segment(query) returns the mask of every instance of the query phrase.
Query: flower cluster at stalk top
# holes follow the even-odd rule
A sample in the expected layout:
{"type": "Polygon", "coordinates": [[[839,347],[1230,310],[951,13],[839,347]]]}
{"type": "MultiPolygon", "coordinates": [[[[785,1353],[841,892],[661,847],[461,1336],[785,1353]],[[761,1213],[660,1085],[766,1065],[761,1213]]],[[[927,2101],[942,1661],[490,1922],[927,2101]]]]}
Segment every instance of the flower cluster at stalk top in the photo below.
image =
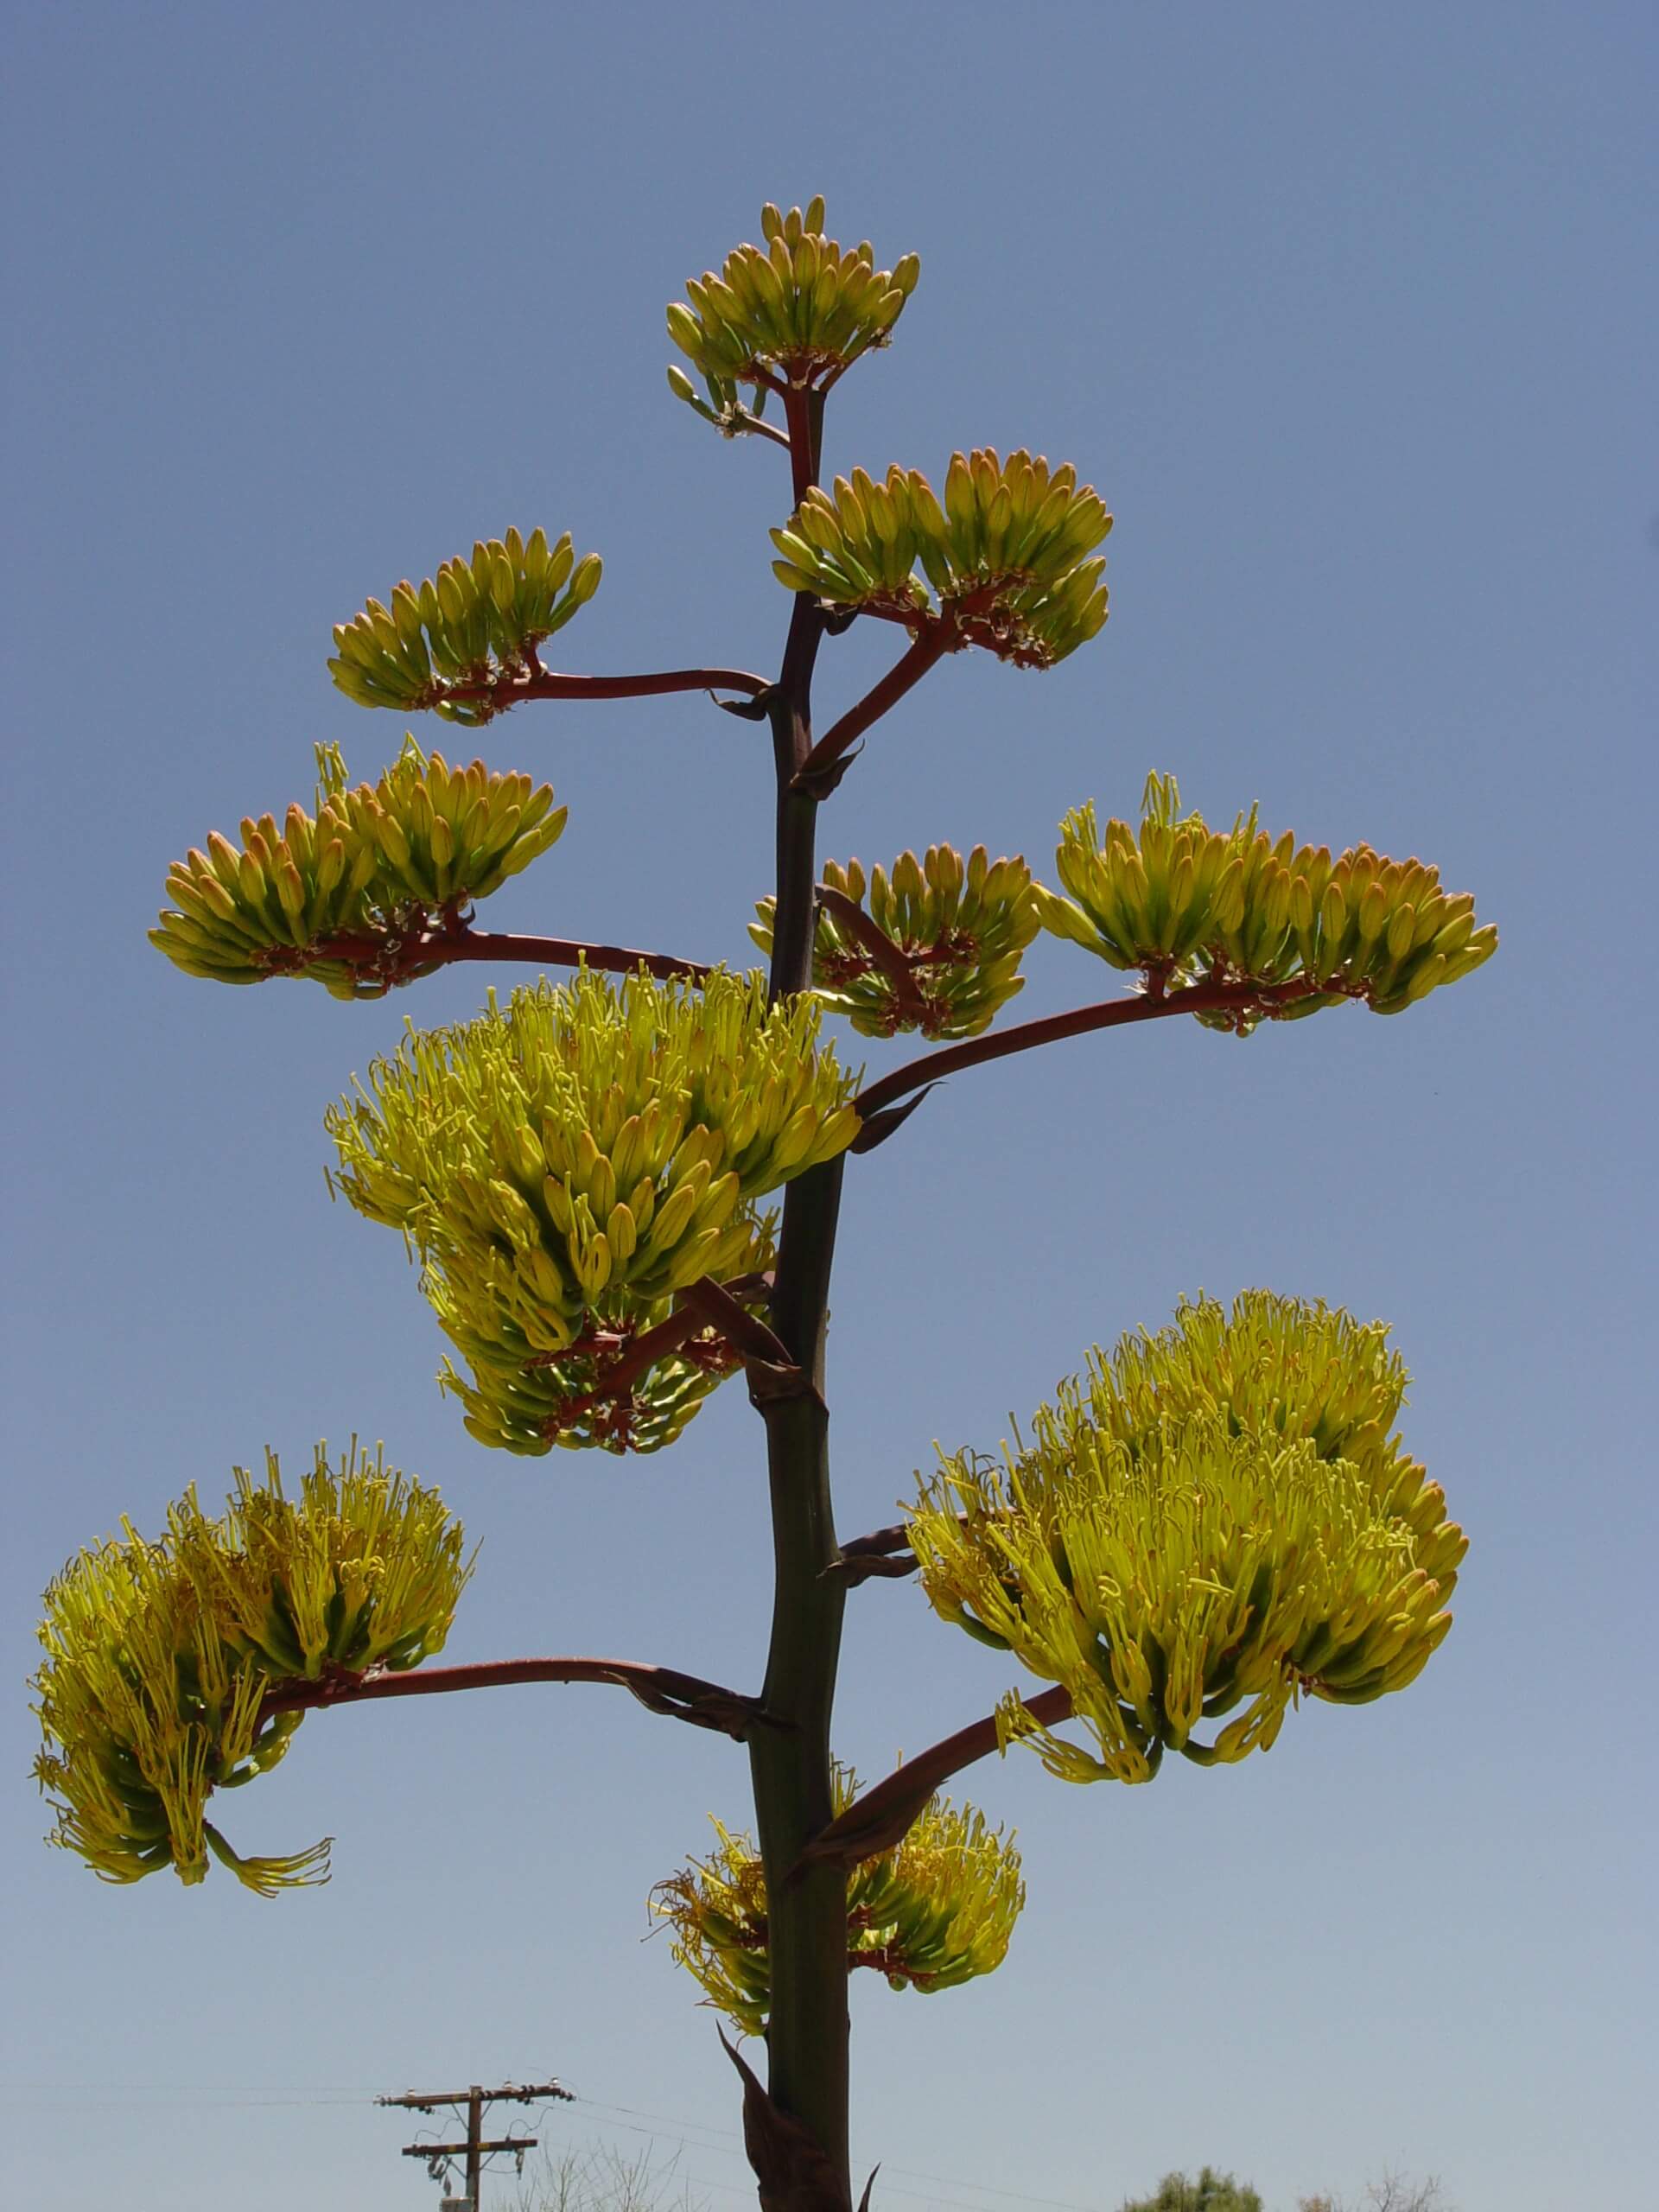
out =
{"type": "Polygon", "coordinates": [[[1113,818],[1102,836],[1091,802],[1064,817],[1056,866],[1068,898],[1037,885],[1033,893],[1042,925],[1123,970],[1139,970],[1158,988],[1200,983],[1306,988],[1241,1011],[1199,1013],[1206,1026],[1247,1034],[1261,1019],[1293,1019],[1355,999],[1380,1014],[1395,1014],[1477,969],[1497,950],[1497,928],[1475,925],[1473,895],[1446,893],[1434,868],[1417,860],[1390,861],[1362,844],[1338,855],[1259,830],[1255,808],[1228,831],[1213,831],[1196,812],[1183,815],[1174,778],[1148,777],[1139,830],[1113,818]]]}
{"type": "Polygon", "coordinates": [[[1087,558],[1109,532],[1113,519],[1091,486],[1078,486],[1071,464],[1051,470],[1046,459],[1019,449],[1004,461],[988,448],[954,454],[947,470],[943,505],[921,472],[893,466],[880,483],[858,467],[828,491],[813,486],[785,527],[772,531],[777,579],[791,591],[810,592],[830,604],[899,621],[919,637],[934,632],[950,649],[976,644],[1020,666],[1047,667],[1099,632],[1109,614],[1102,557],[1087,558]]]}
{"type": "MultiPolygon", "coordinates": [[[[989,1828],[982,1812],[935,1796],[899,1843],[850,1870],[848,1894],[849,1967],[880,1970],[895,1990],[943,1991],[995,1970],[1006,1956],[1013,1926],[1026,1901],[1019,1855],[1011,1835],[989,1828]]],[[[751,2035],[765,2034],[771,2001],[766,1884],[758,1850],[750,1837],[710,1817],[719,1841],[713,1853],[656,1885],[651,1910],[674,1929],[673,1956],[702,1985],[709,2003],[751,2035]]],[[[837,1764],[833,1771],[833,1809],[845,1812],[857,1794],[856,1775],[837,1764]]]]}
{"type": "MultiPolygon", "coordinates": [[[[972,1037],[988,1028],[999,1009],[1024,987],[1019,970],[1023,950],[1040,931],[1028,870],[1022,858],[989,860],[985,847],[976,847],[966,861],[950,845],[936,845],[920,860],[906,850],[888,871],[877,864],[868,879],[860,861],[823,863],[823,884],[861,908],[868,893],[868,916],[909,972],[910,989],[902,993],[869,948],[827,900],[818,906],[813,954],[812,986],[827,1007],[848,1016],[860,1033],[885,1037],[915,1030],[934,1040],[972,1037]]],[[[776,900],[769,898],[759,903],[750,937],[766,953],[772,950],[776,900]]]]}
{"type": "Polygon", "coordinates": [[[676,1295],[702,1277],[745,1280],[770,1265],[772,1224],[756,1201],[850,1145],[861,1126],[851,1100],[856,1081],[817,1039],[820,1009],[808,998],[768,1005],[764,976],[715,972],[701,986],[635,975],[618,983],[584,969],[568,985],[524,988],[471,1023],[409,1036],[327,1120],[340,1160],[334,1185],[363,1214],[404,1232],[425,1263],[425,1287],[443,1327],[472,1368],[472,1382],[448,1374],[480,1440],[532,1454],[560,1444],[648,1451],[671,1440],[730,1365],[709,1342],[694,1341],[632,1385],[620,1406],[594,1418],[607,1363],[672,1312],[676,1295]]]}
{"type": "Polygon", "coordinates": [[[278,1687],[414,1666],[442,1646],[471,1565],[462,1559],[462,1531],[435,1494],[359,1450],[356,1440],[335,1468],[321,1445],[296,1501],[285,1495],[276,1457],[268,1452],[263,1480],[239,1468],[223,1516],[207,1516],[193,1488],[170,1509],[164,1536],[150,1543],[131,1529],[73,1559],[47,1592],[40,1638],[47,1656],[34,1681],[45,1745],[34,1771],[57,1809],[54,1843],[79,1853],[104,1880],[128,1884],[170,1864],[187,1885],[204,1878],[210,1851],[260,1895],[327,1878],[327,1842],[285,1857],[242,1858],[205,1815],[212,1794],[243,1785],[281,1760],[302,1713],[269,1711],[265,1700],[278,1687]]]}
{"type": "Polygon", "coordinates": [[[552,544],[539,527],[526,539],[512,528],[502,538],[475,542],[470,559],[456,556],[417,587],[405,580],[393,588],[389,607],[376,599],[333,633],[337,653],[327,664],[336,686],[357,704],[410,712],[429,710],[461,725],[481,725],[511,702],[510,688],[537,671],[537,647],[563,626],[595,594],[603,567],[596,553],[577,559],[568,531],[552,544]]]}
{"type": "Polygon", "coordinates": [[[555,807],[553,788],[522,774],[493,774],[480,760],[463,768],[408,740],[397,762],[377,781],[352,787],[338,747],[319,745],[316,813],[291,804],[280,831],[272,815],[242,820],[240,849],[218,832],[168,871],[166,888],[174,906],[162,912],[149,940],[188,974],[234,984],[251,984],[275,976],[308,975],[340,999],[377,996],[440,963],[410,956],[413,948],[550,848],[563,832],[569,810],[555,807]]]}
{"type": "Polygon", "coordinates": [[[768,386],[806,390],[831,381],[864,352],[885,346],[920,275],[918,257],[906,254],[890,269],[877,269],[869,241],[845,249],[824,235],[825,203],[816,196],[804,211],[794,207],[785,214],[769,202],[760,212],[764,247],[741,244],[727,258],[721,271],[686,281],[685,299],[667,308],[667,328],[672,341],[702,375],[709,399],[702,400],[684,371],[671,366],[668,381],[675,393],[728,435],[737,435],[748,416],[736,397],[740,384],[755,387],[754,416],[763,412],[768,386]]]}
{"type": "Polygon", "coordinates": [[[1446,1607],[1467,1543],[1421,1466],[1404,1455],[1392,1430],[1408,1378],[1381,1323],[1361,1326],[1341,1310],[1247,1292],[1227,1312],[1212,1299],[1182,1306],[1171,1329],[1124,1338],[1109,1359],[1097,1353],[997,1462],[969,1452],[944,1455],[910,1510],[909,1529],[926,1595],[939,1614],[1071,1693],[1073,1719],[1095,1739],[1094,1753],[1036,1725],[1014,1692],[999,1714],[1003,1741],[1029,1737],[1052,1772],[1071,1780],[1147,1781],[1169,1748],[1202,1764],[1232,1761],[1271,1745],[1300,1692],[1338,1704],[1364,1703],[1414,1681],[1451,1624],[1446,1607]],[[1233,1713],[1211,1741],[1199,1732],[1233,1713]]]}

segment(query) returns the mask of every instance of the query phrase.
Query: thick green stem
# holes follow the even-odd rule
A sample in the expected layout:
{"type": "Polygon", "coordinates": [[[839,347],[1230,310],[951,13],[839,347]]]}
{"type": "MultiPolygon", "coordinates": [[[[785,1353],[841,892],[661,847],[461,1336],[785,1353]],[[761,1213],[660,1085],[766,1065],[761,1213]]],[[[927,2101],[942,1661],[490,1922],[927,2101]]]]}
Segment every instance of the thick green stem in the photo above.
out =
{"type": "MultiPolygon", "coordinates": [[[[840,1160],[810,1172],[787,1187],[770,1315],[772,1325],[813,1390],[764,1403],[774,1549],[774,1608],[763,1701],[787,1726],[750,1739],[758,1839],[767,1881],[771,1996],[767,2088],[775,2104],[810,2129],[830,2162],[849,2206],[846,1882],[842,1869],[825,1866],[786,1890],[784,1878],[807,1841],[833,1818],[830,1727],[845,1588],[826,1571],[838,1557],[831,1503],[824,1382],[824,1340],[842,1173],[840,1160]]],[[[777,893],[771,986],[774,998],[809,987],[813,934],[817,802],[792,782],[811,747],[810,681],[823,621],[809,594],[797,597],[779,684],[769,702],[777,778],[777,893]]],[[[817,479],[823,408],[817,395],[790,393],[786,402],[797,499],[817,479]]]]}
{"type": "Polygon", "coordinates": [[[830,1732],[846,1589],[828,1570],[838,1558],[830,1494],[827,1412],[822,1399],[827,1295],[841,1187],[839,1160],[798,1179],[787,1191],[772,1325],[816,1389],[766,1407],[775,1574],[774,1614],[761,1702],[788,1727],[749,1738],[759,1841],[767,1882],[772,1997],[768,2037],[770,2094],[779,2106],[810,2127],[847,2188],[849,2076],[848,1963],[845,1873],[840,1867],[824,1867],[788,1888],[785,1878],[807,1841],[833,1818],[830,1732]]]}

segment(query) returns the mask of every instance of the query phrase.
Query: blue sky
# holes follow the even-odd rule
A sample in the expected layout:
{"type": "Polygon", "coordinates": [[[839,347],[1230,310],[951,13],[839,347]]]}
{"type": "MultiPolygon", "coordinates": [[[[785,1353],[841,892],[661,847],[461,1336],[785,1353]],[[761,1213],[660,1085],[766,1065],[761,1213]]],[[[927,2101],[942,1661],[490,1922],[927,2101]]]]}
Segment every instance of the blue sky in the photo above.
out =
{"type": "MultiPolygon", "coordinates": [[[[1640,998],[1655,732],[1655,30],[1643,8],[17,6],[9,13],[6,474],[8,2182],[42,2212],[136,2199],[192,2211],[429,2202],[401,2123],[367,2100],[416,2084],[556,2073],[580,2093],[548,2139],[687,2146],[681,2169],[715,2206],[747,2198],[731,2072],[665,1942],[642,1942],[650,1884],[744,1813],[745,1771],[721,1742],[602,1692],[537,1690],[315,1719],[280,1772],[238,1804],[252,1848],[338,1836],[331,1886],[267,1905],[217,1878],[105,1889],[41,1847],[22,1689],[40,1587],[124,1512],[145,1529],[187,1482],[211,1495],[268,1442],[296,1464],[319,1435],[383,1437],[483,1541],[454,1658],[602,1650],[758,1682],[766,1633],[760,1435],[728,1389],[670,1454],[510,1461],[474,1446],[432,1382],[441,1344],[396,1239],[329,1204],[322,1109],[413,1019],[459,1018],[485,978],[464,969],[353,1008],[307,985],[232,992],[193,983],[145,944],[168,861],[245,813],[308,797],[314,741],[372,775],[402,736],[327,683],[329,627],[509,524],[572,531],[607,581],[563,641],[562,665],[775,659],[788,604],[769,573],[766,530],[789,505],[781,456],[723,444],[670,398],[662,304],[742,238],[763,200],[828,195],[830,231],[919,253],[923,279],[891,352],[861,365],[832,403],[828,458],[939,472],[953,447],[990,442],[1072,459],[1116,514],[1103,637],[1046,677],[963,655],[874,733],[826,813],[823,850],[868,861],[948,837],[1052,869],[1054,823],[1090,795],[1131,816],[1150,766],[1218,817],[1436,861],[1503,931],[1499,958],[1454,991],[1383,1023],[1356,1010],[1244,1043],[1168,1024],[1076,1044],[959,1078],[850,1178],[831,1342],[838,1521],[845,1534],[891,1519],[935,1440],[992,1446],[1094,1344],[1256,1282],[1392,1323],[1416,1380],[1404,1427],[1472,1538],[1457,1627],[1410,1694],[1357,1712],[1306,1711],[1268,1757],[1147,1788],[1067,1788],[1031,1758],[975,1770],[969,1794],[1018,1829],[1031,1897],[995,1977],[933,1999],[855,1986],[855,2161],[886,2162],[876,2202],[1112,2208],[1166,2169],[1207,2159],[1254,2177],[1274,2212],[1387,2167],[1439,2171],[1461,2212],[1635,2200],[1635,2109],[1651,2055],[1651,1767],[1632,1700],[1644,1680],[1651,1601],[1649,1032],[1640,998]]],[[[769,888],[770,768],[747,728],[692,700],[541,709],[497,724],[480,747],[493,766],[548,775],[572,809],[558,851],[492,902],[492,924],[742,960],[752,899],[769,888]]],[[[895,1583],[849,1604],[838,1741],[868,1775],[993,1704],[1012,1678],[895,1583]]],[[[821,713],[849,702],[892,651],[861,627],[825,652],[821,713]]],[[[1023,1014],[1096,995],[1082,954],[1039,944],[1023,1014]]]]}

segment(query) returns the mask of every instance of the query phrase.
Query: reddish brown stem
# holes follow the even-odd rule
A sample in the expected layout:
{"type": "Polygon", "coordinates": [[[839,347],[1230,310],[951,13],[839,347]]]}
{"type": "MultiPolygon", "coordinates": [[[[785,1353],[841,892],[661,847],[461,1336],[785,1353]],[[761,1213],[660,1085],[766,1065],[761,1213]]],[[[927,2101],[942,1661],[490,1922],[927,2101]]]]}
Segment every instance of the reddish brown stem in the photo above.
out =
{"type": "Polygon", "coordinates": [[[910,958],[854,899],[830,886],[820,882],[817,893],[818,901],[869,954],[893,988],[901,1018],[911,1022],[920,1022],[927,1016],[928,1007],[918,987],[910,958]]]}
{"type": "MultiPolygon", "coordinates": [[[[564,1403],[549,1423],[550,1434],[594,1405],[613,1399],[648,1370],[659,1358],[671,1353],[709,1326],[710,1315],[693,1295],[698,1285],[681,1294],[682,1302],[665,1319],[632,1338],[611,1365],[602,1370],[594,1389],[564,1403]]],[[[771,1285],[770,1273],[754,1273],[736,1278],[723,1287],[709,1284],[738,1313],[745,1313],[739,1300],[756,1296],[771,1285]]],[[[563,1350],[540,1353],[526,1363],[531,1368],[553,1365],[582,1352],[580,1342],[563,1350]]]]}
{"type": "Polygon", "coordinates": [[[1122,998],[1074,1009],[941,1049],[899,1068],[859,1093],[853,1103],[865,1121],[907,1094],[957,1071],[1057,1041],[1115,1027],[1177,1014],[1222,1012],[1248,1014],[1281,1006],[1330,988],[1310,977],[1298,976],[1282,983],[1200,983],[1166,995],[1122,998]]]}
{"type": "Polygon", "coordinates": [[[840,1548],[843,1559],[878,1558],[909,1552],[911,1545],[911,1532],[907,1522],[890,1525],[842,1543],[840,1548]]]}
{"type": "MultiPolygon", "coordinates": [[[[912,1549],[910,1525],[903,1522],[891,1525],[847,1541],[840,1547],[840,1559],[825,1572],[838,1575],[850,1588],[872,1577],[902,1578],[918,1571],[919,1563],[912,1549]]],[[[956,1516],[965,1527],[971,1517],[965,1512],[956,1516]]]]}
{"type": "MultiPolygon", "coordinates": [[[[912,1758],[862,1796],[818,1834],[801,1853],[788,1878],[792,1883],[816,1865],[832,1864],[848,1867],[893,1847],[906,1834],[944,1781],[999,1748],[997,1716],[991,1713],[912,1758]]],[[[1021,1700],[1026,1711],[1038,1724],[1051,1728],[1070,1717],[1072,1709],[1070,1692],[1058,1686],[1021,1700]]]]}
{"type": "MultiPolygon", "coordinates": [[[[672,1352],[703,1330],[707,1324],[694,1308],[683,1306],[653,1327],[632,1338],[611,1365],[602,1370],[594,1388],[563,1402],[544,1426],[544,1433],[551,1436],[592,1407],[615,1399],[660,1358],[672,1352]]],[[[593,1348],[578,1342],[561,1350],[539,1352],[525,1363],[530,1369],[556,1365],[593,1348]]]]}
{"type": "Polygon", "coordinates": [[[540,671],[520,679],[505,676],[480,684],[446,687],[443,697],[468,703],[486,702],[501,710],[526,701],[603,701],[695,691],[731,690],[756,696],[768,688],[768,679],[749,672],[721,668],[700,668],[611,677],[574,675],[540,671]]]}
{"type": "Polygon", "coordinates": [[[919,681],[950,649],[954,640],[954,630],[941,620],[924,628],[894,666],[818,741],[792,778],[796,789],[810,790],[823,783],[827,771],[831,771],[859,738],[919,681]]]}
{"type": "Polygon", "coordinates": [[[791,386],[781,386],[766,378],[766,389],[779,393],[783,400],[791,454],[792,493],[797,508],[817,480],[822,404],[805,390],[791,386]]]}
{"type": "Polygon", "coordinates": [[[760,1701],[680,1671],[639,1662],[581,1657],[547,1657],[364,1674],[338,1673],[317,1681],[298,1681],[280,1684],[266,1694],[261,1718],[286,1712],[525,1683],[613,1683],[626,1688],[650,1709],[743,1739],[754,1721],[770,1719],[760,1701]]]}
{"type": "Polygon", "coordinates": [[[454,962],[502,961],[571,967],[585,963],[589,968],[620,974],[634,974],[641,968],[659,979],[703,982],[711,972],[709,966],[661,954],[576,940],[463,930],[426,931],[398,942],[395,952],[386,940],[360,933],[345,933],[319,940],[304,949],[305,963],[335,959],[369,969],[393,985],[415,974],[454,962]]]}

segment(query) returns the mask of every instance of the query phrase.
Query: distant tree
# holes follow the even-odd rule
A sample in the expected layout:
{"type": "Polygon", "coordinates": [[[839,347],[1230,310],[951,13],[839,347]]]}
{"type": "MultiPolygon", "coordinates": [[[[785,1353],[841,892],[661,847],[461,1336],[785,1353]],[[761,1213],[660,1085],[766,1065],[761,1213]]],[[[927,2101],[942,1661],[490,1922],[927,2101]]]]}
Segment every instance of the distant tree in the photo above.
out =
{"type": "Polygon", "coordinates": [[[678,2152],[662,2166],[653,2167],[649,2149],[642,2149],[631,2158],[613,2146],[583,2150],[569,2146],[557,2156],[544,2152],[539,2171],[521,2183],[512,2212],[706,2212],[706,2200],[695,2200],[686,2182],[671,2196],[678,2152]]]}
{"type": "Polygon", "coordinates": [[[1325,2195],[1300,2198],[1297,2212],[1452,2212],[1438,2178],[1432,2176],[1417,2183],[1402,2176],[1387,2171],[1380,2182],[1367,2185],[1362,2202],[1325,2195]]]}
{"type": "Polygon", "coordinates": [[[1179,2173],[1166,2174],[1153,2197],[1125,2202],[1121,2212],[1262,2212],[1262,2198],[1253,2187],[1237,2181],[1234,2177],[1220,2175],[1206,2164],[1194,2181],[1179,2173]]]}

